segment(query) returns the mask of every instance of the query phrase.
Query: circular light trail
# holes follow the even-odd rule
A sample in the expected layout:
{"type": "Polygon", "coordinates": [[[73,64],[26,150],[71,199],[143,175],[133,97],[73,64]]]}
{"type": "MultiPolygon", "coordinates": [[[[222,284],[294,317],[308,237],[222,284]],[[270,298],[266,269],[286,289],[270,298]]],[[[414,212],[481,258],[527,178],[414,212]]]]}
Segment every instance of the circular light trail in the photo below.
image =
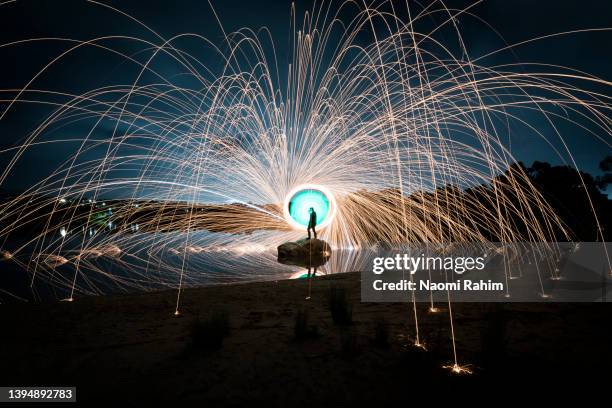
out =
{"type": "Polygon", "coordinates": [[[291,191],[287,196],[284,206],[284,212],[285,218],[290,225],[297,229],[303,230],[307,228],[310,217],[309,209],[313,208],[317,215],[317,227],[321,228],[329,225],[335,215],[336,205],[335,200],[332,193],[324,187],[317,185],[301,185],[291,191]]]}

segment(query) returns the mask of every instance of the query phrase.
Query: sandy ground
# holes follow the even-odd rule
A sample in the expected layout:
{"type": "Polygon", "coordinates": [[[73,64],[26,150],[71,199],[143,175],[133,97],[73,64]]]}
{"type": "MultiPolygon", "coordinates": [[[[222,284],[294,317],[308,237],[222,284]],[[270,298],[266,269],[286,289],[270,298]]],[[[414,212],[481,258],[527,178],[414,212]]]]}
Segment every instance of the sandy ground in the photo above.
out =
{"type": "Polygon", "coordinates": [[[121,406],[170,405],[175,402],[231,406],[258,400],[268,406],[337,406],[411,400],[422,385],[435,383],[439,398],[458,389],[482,389],[483,385],[523,391],[535,382],[553,381],[558,383],[578,379],[604,380],[610,377],[612,334],[611,330],[612,304],[452,304],[458,363],[470,365],[473,375],[455,375],[441,366],[454,362],[448,308],[442,304],[438,313],[429,313],[427,304],[418,304],[419,335],[427,350],[413,346],[416,332],[412,305],[359,303],[359,274],[351,273],[314,278],[311,282],[311,299],[307,300],[309,282],[305,279],[190,289],[182,293],[181,316],[173,316],[177,292],[171,291],[134,295],[78,298],[73,302],[1,305],[0,313],[3,329],[0,343],[1,385],[76,385],[78,401],[101,404],[121,402],[121,406]],[[196,319],[205,320],[212,311],[221,311],[229,317],[230,330],[219,350],[194,345],[193,326],[196,319]],[[330,310],[330,291],[332,287],[345,291],[352,309],[353,323],[345,326],[334,323],[330,310]],[[295,335],[296,315],[300,309],[308,316],[308,329],[317,333],[298,340],[295,335]],[[388,345],[375,336],[377,326],[380,332],[388,332],[388,345]]]}

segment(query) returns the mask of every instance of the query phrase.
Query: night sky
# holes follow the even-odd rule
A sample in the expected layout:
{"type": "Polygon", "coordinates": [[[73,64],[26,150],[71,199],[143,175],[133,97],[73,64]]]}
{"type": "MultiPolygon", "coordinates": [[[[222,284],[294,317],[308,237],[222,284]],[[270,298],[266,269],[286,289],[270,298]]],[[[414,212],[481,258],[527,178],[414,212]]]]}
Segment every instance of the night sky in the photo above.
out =
{"type": "MultiPolygon", "coordinates": [[[[578,29],[612,27],[612,2],[596,0],[546,1],[514,0],[489,0],[477,5],[470,10],[487,22],[500,33],[502,39],[485,24],[470,16],[460,17],[459,23],[470,57],[475,58],[510,44],[544,35],[578,29]]],[[[0,43],[39,37],[63,37],[83,40],[103,35],[130,35],[156,40],[153,35],[127,18],[102,7],[82,1],[31,1],[25,0],[0,6],[0,43]]],[[[612,32],[604,32],[575,34],[544,40],[495,55],[479,62],[491,66],[511,62],[535,62],[561,65],[584,71],[606,80],[612,80],[611,52],[612,32]]],[[[137,18],[166,38],[185,32],[197,33],[220,42],[221,33],[207,1],[185,0],[168,1],[158,0],[136,1],[106,1],[137,18]]],[[[80,93],[95,87],[116,83],[129,83],[134,74],[119,58],[102,58],[100,53],[84,51],[66,61],[36,82],[37,88],[80,93]]],[[[218,0],[212,2],[227,33],[242,27],[268,26],[276,40],[276,49],[281,71],[289,58],[290,0],[218,0]]],[[[50,59],[66,48],[66,44],[51,41],[0,49],[0,89],[20,89],[50,59]]],[[[611,153],[607,145],[573,127],[561,124],[560,129],[581,169],[596,175],[599,161],[611,153]]],[[[0,122],[0,146],[4,148],[15,145],[45,117],[45,108],[20,105],[0,122]]],[[[4,189],[17,190],[40,177],[40,169],[57,167],[57,158],[69,155],[72,147],[57,145],[29,153],[29,164],[18,168],[18,173],[4,185],[4,189]]],[[[543,143],[521,143],[520,137],[513,142],[513,155],[527,164],[538,160],[561,163],[543,143]]],[[[207,50],[199,44],[186,42],[181,45],[209,64],[207,50]]],[[[462,8],[473,2],[453,0],[444,2],[450,8],[462,8]]],[[[296,1],[297,12],[312,8],[312,1],[296,1]]],[[[139,50],[132,44],[116,42],[126,52],[139,50]]],[[[525,118],[547,132],[546,125],[538,118],[525,118]]],[[[0,156],[0,166],[4,167],[11,155],[4,154],[0,156]]],[[[172,66],[160,67],[169,77],[174,74],[172,66]]],[[[449,33],[449,48],[454,48],[456,42],[449,33]]],[[[602,88],[597,90],[607,95],[610,89],[602,88]]],[[[0,102],[2,111],[8,105],[0,102]]],[[[415,3],[415,11],[421,7],[415,3]]]]}

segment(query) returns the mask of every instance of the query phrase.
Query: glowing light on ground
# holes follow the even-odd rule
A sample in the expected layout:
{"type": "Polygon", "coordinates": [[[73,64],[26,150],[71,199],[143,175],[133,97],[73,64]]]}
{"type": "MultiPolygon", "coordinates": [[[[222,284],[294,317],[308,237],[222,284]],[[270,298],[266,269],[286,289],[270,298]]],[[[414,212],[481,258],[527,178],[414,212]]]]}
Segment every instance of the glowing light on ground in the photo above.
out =
{"type": "Polygon", "coordinates": [[[446,369],[450,370],[452,374],[459,375],[468,375],[473,374],[473,372],[470,368],[469,366],[462,366],[457,364],[454,364],[450,365],[444,365],[443,368],[446,369]]]}

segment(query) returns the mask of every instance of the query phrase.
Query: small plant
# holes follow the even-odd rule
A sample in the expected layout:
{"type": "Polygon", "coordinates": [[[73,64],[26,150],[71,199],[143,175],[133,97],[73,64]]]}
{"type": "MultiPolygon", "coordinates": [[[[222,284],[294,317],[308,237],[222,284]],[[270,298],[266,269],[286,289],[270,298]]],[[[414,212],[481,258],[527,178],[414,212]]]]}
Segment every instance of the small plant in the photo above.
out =
{"type": "Polygon", "coordinates": [[[346,356],[351,357],[356,355],[358,351],[358,345],[357,336],[354,331],[352,326],[348,327],[340,327],[340,335],[341,349],[342,353],[346,356]]]}
{"type": "Polygon", "coordinates": [[[224,338],[230,333],[229,314],[223,310],[216,310],[209,313],[205,319],[197,318],[193,321],[191,334],[192,338],[192,344],[195,349],[204,350],[216,350],[222,347],[224,338]]]}
{"type": "Polygon", "coordinates": [[[389,326],[387,321],[383,317],[375,322],[373,344],[377,347],[383,348],[387,348],[390,346],[389,339],[390,338],[389,331],[389,326]]]}
{"type": "Polygon", "coordinates": [[[302,341],[319,337],[318,336],[318,327],[309,325],[309,314],[308,310],[304,309],[299,309],[295,315],[294,335],[296,341],[302,341]]]}
{"type": "Polygon", "coordinates": [[[491,370],[502,365],[506,357],[507,335],[508,316],[504,309],[504,303],[496,303],[485,313],[485,324],[482,329],[481,335],[483,364],[491,370]]]}
{"type": "Polygon", "coordinates": [[[333,322],[338,325],[348,325],[352,324],[352,307],[347,298],[346,288],[332,286],[330,289],[330,310],[333,322]]]}

